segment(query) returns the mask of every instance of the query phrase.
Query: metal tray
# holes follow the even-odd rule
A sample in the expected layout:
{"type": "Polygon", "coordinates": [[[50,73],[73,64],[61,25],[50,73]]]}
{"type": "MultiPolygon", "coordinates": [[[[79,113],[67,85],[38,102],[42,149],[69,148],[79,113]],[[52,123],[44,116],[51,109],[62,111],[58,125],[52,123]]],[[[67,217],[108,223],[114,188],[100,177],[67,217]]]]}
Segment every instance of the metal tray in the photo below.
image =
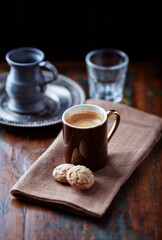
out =
{"type": "MultiPolygon", "coordinates": [[[[46,106],[43,111],[36,114],[20,114],[12,111],[8,109],[7,104],[8,98],[7,94],[5,90],[5,86],[6,78],[9,72],[0,74],[0,124],[18,127],[41,127],[56,124],[61,122],[62,115],[65,110],[70,107],[74,105],[80,104],[85,102],[85,94],[81,86],[75,82],[71,79],[63,75],[59,74],[57,80],[52,83],[48,84],[45,93],[45,100],[46,106]]],[[[52,77],[51,73],[47,71],[43,71],[44,76],[48,80],[52,77]]]]}

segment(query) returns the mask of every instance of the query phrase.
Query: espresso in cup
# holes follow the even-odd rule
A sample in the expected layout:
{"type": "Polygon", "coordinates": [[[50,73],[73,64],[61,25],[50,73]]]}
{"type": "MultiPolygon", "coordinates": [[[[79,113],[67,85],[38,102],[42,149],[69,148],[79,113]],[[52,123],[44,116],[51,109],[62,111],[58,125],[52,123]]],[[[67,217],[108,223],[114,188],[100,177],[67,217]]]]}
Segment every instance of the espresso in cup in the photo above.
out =
{"type": "Polygon", "coordinates": [[[88,112],[84,111],[86,112],[82,111],[84,112],[79,112],[71,115],[67,115],[66,120],[66,122],[70,124],[71,125],[78,127],[87,127],[94,126],[102,122],[104,118],[104,115],[100,113],[93,112],[87,111],[88,112]]]}
{"type": "Polygon", "coordinates": [[[94,171],[98,170],[105,166],[108,160],[108,143],[115,132],[118,126],[120,121],[120,117],[119,113],[115,110],[110,110],[106,112],[104,109],[96,105],[88,104],[81,104],[69,108],[64,112],[62,117],[63,131],[64,152],[65,162],[70,163],[76,165],[83,165],[94,171]],[[107,123],[109,115],[114,115],[115,117],[114,123],[108,134],[107,127],[107,123]]]}

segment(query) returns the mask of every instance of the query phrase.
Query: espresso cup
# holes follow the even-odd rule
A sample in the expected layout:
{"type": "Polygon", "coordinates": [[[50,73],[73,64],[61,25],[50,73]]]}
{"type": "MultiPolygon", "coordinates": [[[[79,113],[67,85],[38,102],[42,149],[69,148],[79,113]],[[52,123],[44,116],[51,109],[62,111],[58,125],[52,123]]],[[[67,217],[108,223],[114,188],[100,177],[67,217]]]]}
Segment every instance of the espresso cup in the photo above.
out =
{"type": "Polygon", "coordinates": [[[44,53],[40,50],[35,48],[27,47],[23,47],[21,48],[13,49],[6,54],[6,60],[10,67],[10,71],[8,75],[6,80],[6,84],[5,88],[8,95],[8,108],[12,111],[25,114],[26,113],[36,113],[42,111],[45,107],[44,93],[46,88],[46,84],[47,84],[57,79],[58,72],[55,66],[48,61],[44,61],[44,57],[45,57],[44,53]],[[51,71],[53,75],[50,80],[45,79],[44,75],[42,74],[41,67],[44,67],[51,71]]]}
{"type": "Polygon", "coordinates": [[[88,104],[79,104],[81,105],[76,105],[69,108],[63,113],[62,118],[63,132],[64,152],[65,162],[70,163],[76,165],[83,165],[94,171],[98,170],[105,166],[108,160],[108,151],[107,145],[110,140],[118,127],[120,120],[120,116],[118,112],[114,110],[105,111],[103,108],[96,105],[88,104]],[[116,116],[114,122],[108,134],[107,124],[108,118],[112,115],[116,116]]]}

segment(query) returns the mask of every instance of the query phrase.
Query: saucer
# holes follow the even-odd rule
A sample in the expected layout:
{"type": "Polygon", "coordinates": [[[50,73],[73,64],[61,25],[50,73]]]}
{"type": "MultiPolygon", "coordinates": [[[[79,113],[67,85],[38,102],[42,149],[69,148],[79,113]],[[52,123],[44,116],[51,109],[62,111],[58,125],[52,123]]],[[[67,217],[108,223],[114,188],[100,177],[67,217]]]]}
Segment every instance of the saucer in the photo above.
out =
{"type": "MultiPolygon", "coordinates": [[[[70,107],[74,105],[81,104],[85,102],[85,95],[84,91],[80,85],[69,78],[63,75],[59,74],[56,80],[52,83],[48,84],[45,93],[45,109],[39,113],[31,114],[20,114],[12,111],[8,109],[7,104],[9,99],[5,90],[5,86],[6,78],[9,72],[0,74],[0,124],[19,127],[41,127],[56,124],[61,122],[62,115],[65,110],[70,107]]],[[[45,71],[42,72],[48,82],[52,77],[51,72],[45,71]]]]}

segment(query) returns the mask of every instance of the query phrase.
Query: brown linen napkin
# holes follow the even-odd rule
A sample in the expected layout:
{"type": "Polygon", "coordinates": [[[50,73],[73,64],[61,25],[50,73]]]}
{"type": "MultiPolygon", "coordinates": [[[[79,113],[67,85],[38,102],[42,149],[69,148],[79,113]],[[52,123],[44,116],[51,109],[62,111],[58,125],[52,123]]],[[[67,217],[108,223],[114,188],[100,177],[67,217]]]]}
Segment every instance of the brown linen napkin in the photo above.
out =
{"type": "Polygon", "coordinates": [[[18,181],[11,190],[11,194],[15,197],[54,206],[56,205],[63,208],[77,213],[99,217],[103,215],[121,186],[128,178],[134,170],[152,149],[161,136],[162,122],[161,118],[132,108],[121,104],[114,104],[114,103],[102,100],[91,99],[86,101],[89,103],[99,105],[107,110],[112,109],[116,109],[121,114],[121,121],[119,127],[108,145],[109,159],[108,164],[101,170],[94,172],[95,180],[93,187],[85,191],[75,189],[67,185],[56,182],[52,176],[53,168],[64,162],[62,135],[62,131],[51,145],[18,181]]]}

